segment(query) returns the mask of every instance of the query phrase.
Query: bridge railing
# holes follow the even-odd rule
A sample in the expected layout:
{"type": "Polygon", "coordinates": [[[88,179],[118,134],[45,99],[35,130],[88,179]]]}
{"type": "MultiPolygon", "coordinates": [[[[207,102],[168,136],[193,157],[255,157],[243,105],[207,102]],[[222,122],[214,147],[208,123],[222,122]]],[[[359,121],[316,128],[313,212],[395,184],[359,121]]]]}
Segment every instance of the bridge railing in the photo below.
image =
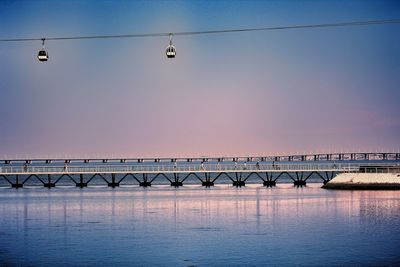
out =
{"type": "MultiPolygon", "coordinates": [[[[6,166],[0,167],[0,175],[19,174],[63,174],[96,173],[179,173],[202,172],[271,172],[318,171],[356,172],[360,170],[360,167],[376,166],[376,164],[344,163],[339,164],[333,163],[328,164],[312,163],[306,164],[206,164],[202,165],[196,164],[188,164],[175,166],[171,164],[167,165],[121,165],[77,166],[72,166],[68,165],[64,166],[6,166]]],[[[380,164],[379,166],[385,167],[386,166],[390,167],[394,164],[380,164]]]]}
{"type": "Polygon", "coordinates": [[[42,164],[42,162],[47,164],[56,163],[78,163],[101,162],[105,163],[112,162],[118,162],[122,163],[133,162],[141,163],[146,162],[148,163],[153,162],[162,163],[173,162],[220,162],[254,162],[258,161],[263,162],[290,162],[321,161],[326,161],[330,162],[335,161],[344,161],[348,160],[353,161],[368,161],[372,160],[379,161],[387,161],[389,160],[400,161],[400,151],[394,152],[365,152],[334,152],[310,154],[299,154],[279,155],[235,156],[211,157],[207,156],[195,157],[174,157],[176,158],[164,157],[132,158],[133,157],[117,158],[113,157],[109,158],[47,158],[18,158],[0,159],[0,164],[27,163],[27,164],[36,163],[42,164]]]}

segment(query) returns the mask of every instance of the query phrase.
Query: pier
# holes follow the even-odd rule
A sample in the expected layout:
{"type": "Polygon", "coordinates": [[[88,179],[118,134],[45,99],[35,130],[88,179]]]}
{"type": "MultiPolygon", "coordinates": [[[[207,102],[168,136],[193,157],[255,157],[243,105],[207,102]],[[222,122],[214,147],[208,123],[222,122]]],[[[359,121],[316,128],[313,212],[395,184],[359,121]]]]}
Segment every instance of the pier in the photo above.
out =
{"type": "Polygon", "coordinates": [[[81,188],[89,186],[94,179],[98,178],[110,187],[118,187],[125,179],[131,179],[140,186],[146,187],[150,186],[158,179],[163,179],[169,182],[171,186],[181,187],[190,176],[198,180],[200,184],[206,187],[214,186],[217,181],[223,177],[230,180],[233,186],[245,186],[250,177],[257,177],[263,185],[269,187],[275,186],[278,180],[284,176],[290,179],[295,186],[305,186],[311,176],[317,177],[325,184],[337,174],[345,172],[400,172],[400,153],[339,153],[337,154],[327,154],[305,155],[259,157],[187,158],[146,158],[124,159],[14,159],[2,160],[0,164],[0,179],[3,178],[12,188],[21,188],[29,181],[34,179],[45,187],[50,188],[55,187],[61,180],[66,179],[81,188]]]}
{"type": "Polygon", "coordinates": [[[355,153],[323,153],[309,154],[287,155],[256,156],[224,157],[174,157],[176,158],[162,157],[136,158],[56,158],[52,159],[48,158],[23,159],[17,158],[0,160],[0,164],[8,165],[11,164],[24,164],[41,163],[45,164],[60,163],[83,163],[87,164],[92,163],[153,163],[186,162],[257,162],[287,162],[310,161],[379,161],[383,160],[396,161],[400,161],[400,152],[359,152],[355,153]]]}

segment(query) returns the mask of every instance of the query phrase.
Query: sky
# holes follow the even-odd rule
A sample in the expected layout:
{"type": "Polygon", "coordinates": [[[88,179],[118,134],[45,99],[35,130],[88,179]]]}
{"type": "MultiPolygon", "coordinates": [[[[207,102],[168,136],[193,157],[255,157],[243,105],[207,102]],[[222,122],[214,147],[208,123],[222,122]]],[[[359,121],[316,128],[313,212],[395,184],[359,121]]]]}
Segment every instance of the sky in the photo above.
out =
{"type": "MultiPolygon", "coordinates": [[[[97,40],[46,41],[46,48],[50,57],[48,62],[39,62],[36,58],[41,42],[0,42],[0,158],[47,157],[148,157],[256,155],[350,151],[400,151],[400,48],[400,24],[355,27],[219,34],[215,35],[175,36],[173,42],[177,50],[176,59],[167,59],[165,55],[168,37],[97,40]]],[[[400,18],[400,4],[396,1],[100,1],[4,1],[0,2],[0,39],[9,38],[147,33],[193,31],[262,27],[400,18]]]]}

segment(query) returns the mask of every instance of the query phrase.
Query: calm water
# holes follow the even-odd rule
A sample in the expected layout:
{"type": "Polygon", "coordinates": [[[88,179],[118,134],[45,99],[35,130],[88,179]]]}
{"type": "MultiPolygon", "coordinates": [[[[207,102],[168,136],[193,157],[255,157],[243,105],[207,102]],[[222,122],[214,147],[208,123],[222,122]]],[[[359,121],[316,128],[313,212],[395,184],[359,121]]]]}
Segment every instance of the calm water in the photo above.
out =
{"type": "Polygon", "coordinates": [[[26,188],[17,190],[9,188],[0,188],[0,265],[47,266],[62,265],[105,266],[109,265],[120,266],[203,266],[314,265],[400,265],[400,191],[331,191],[320,189],[320,184],[312,184],[304,188],[295,188],[288,184],[279,184],[276,188],[265,188],[259,185],[251,185],[239,189],[224,184],[207,189],[197,185],[189,185],[177,189],[162,185],[149,188],[129,187],[121,188],[91,187],[82,189],[57,187],[49,190],[44,188],[26,188]]]}

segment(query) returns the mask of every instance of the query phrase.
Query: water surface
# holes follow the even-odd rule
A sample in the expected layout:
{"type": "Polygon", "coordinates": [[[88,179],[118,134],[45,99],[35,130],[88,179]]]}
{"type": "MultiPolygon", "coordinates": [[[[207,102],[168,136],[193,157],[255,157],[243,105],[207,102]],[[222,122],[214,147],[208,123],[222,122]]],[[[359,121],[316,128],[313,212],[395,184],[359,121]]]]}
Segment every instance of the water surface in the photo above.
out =
{"type": "Polygon", "coordinates": [[[289,184],[279,184],[274,188],[268,188],[258,185],[249,185],[243,188],[236,188],[229,185],[219,185],[208,189],[197,185],[188,185],[177,189],[164,184],[145,189],[135,186],[115,188],[95,187],[80,189],[73,187],[59,187],[48,189],[37,187],[18,189],[0,188],[0,265],[45,266],[95,265],[104,266],[145,266],[149,265],[166,266],[232,266],[289,265],[340,266],[353,264],[362,265],[400,265],[400,191],[336,191],[320,189],[321,184],[310,184],[304,188],[296,188],[289,184]]]}

